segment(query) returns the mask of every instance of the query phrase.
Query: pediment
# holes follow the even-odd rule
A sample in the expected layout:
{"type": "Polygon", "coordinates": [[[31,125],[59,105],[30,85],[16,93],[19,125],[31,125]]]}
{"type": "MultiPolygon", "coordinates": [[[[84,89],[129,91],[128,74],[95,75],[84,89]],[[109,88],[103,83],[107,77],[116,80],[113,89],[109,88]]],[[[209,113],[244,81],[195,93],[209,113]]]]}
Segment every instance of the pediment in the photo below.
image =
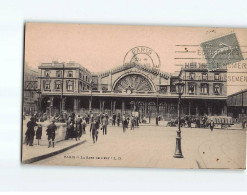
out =
{"type": "Polygon", "coordinates": [[[163,72],[162,72],[155,68],[146,67],[142,65],[138,65],[138,64],[133,63],[131,64],[127,64],[117,67],[113,69],[99,74],[100,77],[103,78],[109,76],[111,74],[113,75],[118,73],[127,71],[127,70],[131,72],[147,73],[153,75],[153,76],[157,76],[159,75],[163,78],[168,79],[170,76],[170,74],[163,72]]]}

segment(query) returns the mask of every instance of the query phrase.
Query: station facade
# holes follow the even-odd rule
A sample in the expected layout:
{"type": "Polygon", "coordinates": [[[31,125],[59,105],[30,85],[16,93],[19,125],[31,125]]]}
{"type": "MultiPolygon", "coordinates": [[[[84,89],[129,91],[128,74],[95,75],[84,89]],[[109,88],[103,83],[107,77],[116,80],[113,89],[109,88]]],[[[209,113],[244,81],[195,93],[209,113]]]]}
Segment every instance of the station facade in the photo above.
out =
{"type": "Polygon", "coordinates": [[[227,69],[220,69],[209,72],[205,64],[191,63],[187,64],[176,74],[159,71],[155,68],[148,67],[135,63],[130,63],[119,66],[111,70],[99,73],[93,73],[79,64],[74,62],[64,63],[53,62],[51,63],[43,63],[39,66],[40,72],[41,105],[42,111],[52,115],[63,112],[80,114],[92,112],[93,113],[108,113],[109,116],[115,113],[125,114],[129,115],[134,112],[139,114],[141,118],[155,117],[158,115],[166,121],[177,116],[177,110],[178,96],[175,89],[175,83],[180,79],[184,80],[185,85],[181,103],[182,105],[182,115],[193,115],[197,116],[206,115],[223,115],[227,114],[226,100],[227,98],[226,77],[227,69]]]}

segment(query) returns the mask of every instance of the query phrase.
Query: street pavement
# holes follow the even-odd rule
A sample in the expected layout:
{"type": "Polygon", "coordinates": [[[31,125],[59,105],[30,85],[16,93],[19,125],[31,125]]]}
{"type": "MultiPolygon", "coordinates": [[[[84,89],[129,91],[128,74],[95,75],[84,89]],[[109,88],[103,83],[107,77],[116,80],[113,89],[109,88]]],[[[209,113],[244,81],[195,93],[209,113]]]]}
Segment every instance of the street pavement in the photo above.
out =
{"type": "Polygon", "coordinates": [[[99,130],[99,135],[98,142],[94,144],[90,135],[89,127],[86,128],[87,133],[80,138],[88,140],[83,144],[49,158],[35,162],[34,164],[47,165],[94,166],[131,167],[145,167],[168,168],[241,168],[245,168],[246,164],[246,131],[242,130],[216,129],[212,132],[208,129],[190,128],[182,128],[182,151],[185,158],[173,158],[176,141],[176,127],[145,126],[141,126],[132,131],[129,128],[124,134],[121,127],[116,127],[108,126],[108,130],[107,135],[103,135],[101,130],[99,130]]]}

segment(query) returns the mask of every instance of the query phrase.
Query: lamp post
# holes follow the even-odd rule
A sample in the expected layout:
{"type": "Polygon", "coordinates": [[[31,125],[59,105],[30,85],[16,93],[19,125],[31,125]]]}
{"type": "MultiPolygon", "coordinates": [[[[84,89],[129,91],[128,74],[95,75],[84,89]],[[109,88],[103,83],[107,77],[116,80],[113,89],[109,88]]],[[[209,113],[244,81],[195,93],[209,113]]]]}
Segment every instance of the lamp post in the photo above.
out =
{"type": "Polygon", "coordinates": [[[176,92],[179,96],[178,103],[178,128],[176,140],[176,147],[175,152],[173,156],[175,158],[183,158],[183,156],[181,148],[181,136],[180,119],[181,121],[180,116],[180,107],[181,97],[184,91],[184,85],[186,85],[182,82],[181,78],[177,83],[175,83],[176,88],[176,92]]]}

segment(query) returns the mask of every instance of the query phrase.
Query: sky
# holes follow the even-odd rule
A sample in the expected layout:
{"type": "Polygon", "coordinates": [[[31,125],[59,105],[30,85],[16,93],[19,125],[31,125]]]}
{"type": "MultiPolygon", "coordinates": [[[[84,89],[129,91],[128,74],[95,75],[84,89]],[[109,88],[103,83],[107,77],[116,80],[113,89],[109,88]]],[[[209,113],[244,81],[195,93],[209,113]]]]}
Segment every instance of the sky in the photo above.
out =
{"type": "MultiPolygon", "coordinates": [[[[244,57],[247,51],[247,29],[220,28],[190,27],[175,27],[153,26],[108,25],[84,24],[68,24],[36,23],[27,23],[25,27],[25,63],[36,69],[41,63],[54,61],[63,62],[75,61],[93,72],[102,72],[123,64],[125,55],[133,48],[140,46],[145,46],[151,48],[160,57],[160,70],[170,73],[180,70],[182,64],[190,62],[206,62],[201,52],[200,43],[222,36],[232,33],[236,33],[239,44],[246,47],[241,47],[244,57]],[[179,59],[181,58],[198,58],[196,59],[179,59]]],[[[229,87],[228,92],[230,94],[246,87],[247,81],[238,83],[232,81],[228,83],[229,87]]],[[[247,68],[239,68],[239,66],[230,72],[247,72],[247,68]]],[[[228,76],[236,76],[236,73],[228,73],[228,76]]],[[[245,59],[239,63],[247,63],[245,59]]]]}

